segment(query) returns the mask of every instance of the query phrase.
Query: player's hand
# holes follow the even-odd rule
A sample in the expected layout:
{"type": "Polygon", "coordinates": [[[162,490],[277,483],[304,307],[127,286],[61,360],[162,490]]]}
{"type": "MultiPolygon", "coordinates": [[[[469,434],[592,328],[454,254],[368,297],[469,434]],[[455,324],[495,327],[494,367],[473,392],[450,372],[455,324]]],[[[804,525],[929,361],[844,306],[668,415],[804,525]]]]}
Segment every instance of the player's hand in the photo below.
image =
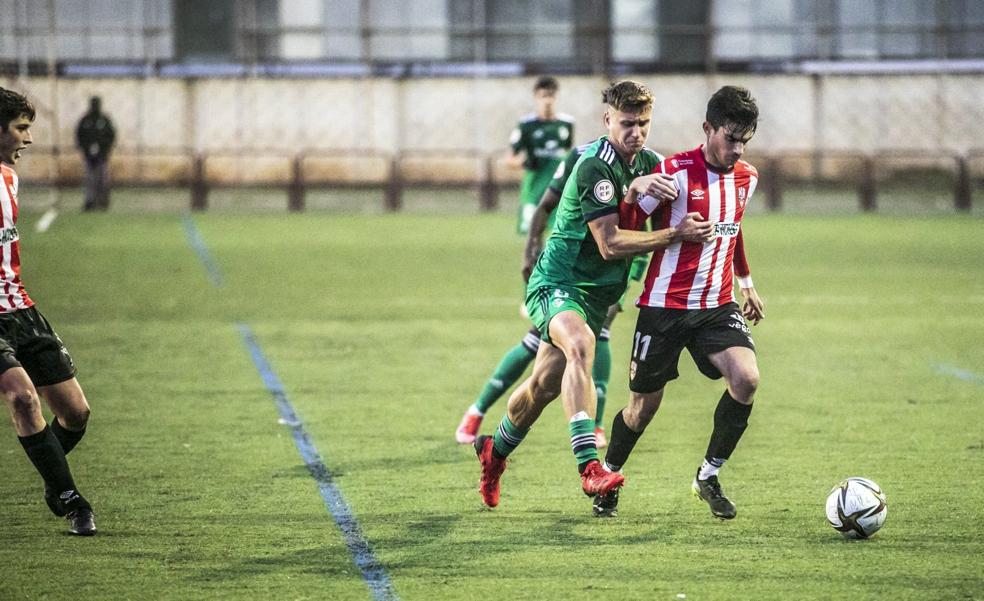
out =
{"type": "Polygon", "coordinates": [[[523,263],[521,271],[524,282],[528,283],[530,276],[542,250],[542,245],[529,243],[525,250],[524,255],[523,263]]]}
{"type": "Polygon", "coordinates": [[[630,204],[640,201],[644,197],[649,196],[655,198],[659,204],[666,202],[670,202],[676,198],[678,193],[674,178],[668,175],[659,173],[637,177],[630,183],[629,192],[626,196],[625,201],[630,204]]]}
{"type": "Polygon", "coordinates": [[[696,212],[692,212],[687,214],[681,222],[676,227],[678,235],[683,241],[704,243],[714,238],[714,229],[713,224],[708,220],[703,219],[700,213],[696,212]]]}
{"type": "Polygon", "coordinates": [[[754,287],[750,288],[741,288],[741,292],[744,299],[742,313],[745,319],[750,321],[755,325],[765,317],[764,310],[764,303],[758,295],[754,287]]]}

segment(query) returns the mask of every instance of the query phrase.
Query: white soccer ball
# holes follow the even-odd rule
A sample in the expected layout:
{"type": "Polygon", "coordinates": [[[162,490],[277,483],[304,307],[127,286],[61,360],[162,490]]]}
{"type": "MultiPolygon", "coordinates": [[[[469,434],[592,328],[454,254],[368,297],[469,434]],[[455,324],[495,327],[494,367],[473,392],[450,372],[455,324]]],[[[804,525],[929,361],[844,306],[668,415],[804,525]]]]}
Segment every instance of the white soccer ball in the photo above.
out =
{"type": "Polygon", "coordinates": [[[881,528],[887,516],[887,499],[885,494],[877,484],[871,480],[859,477],[851,477],[842,481],[830,491],[826,501],[826,517],[831,526],[848,538],[868,538],[881,528]]]}

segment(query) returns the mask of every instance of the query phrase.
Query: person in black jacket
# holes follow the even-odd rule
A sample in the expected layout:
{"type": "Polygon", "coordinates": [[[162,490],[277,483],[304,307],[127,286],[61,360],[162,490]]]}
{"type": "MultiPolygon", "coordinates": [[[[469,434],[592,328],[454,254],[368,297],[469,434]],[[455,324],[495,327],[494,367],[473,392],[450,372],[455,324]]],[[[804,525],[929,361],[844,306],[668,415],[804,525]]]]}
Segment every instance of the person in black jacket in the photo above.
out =
{"type": "Polygon", "coordinates": [[[101,111],[101,99],[95,96],[90,99],[90,110],[81,118],[76,131],[77,145],[82,151],[86,169],[84,210],[107,210],[109,205],[108,167],[109,157],[115,138],[115,132],[111,119],[101,111]]]}

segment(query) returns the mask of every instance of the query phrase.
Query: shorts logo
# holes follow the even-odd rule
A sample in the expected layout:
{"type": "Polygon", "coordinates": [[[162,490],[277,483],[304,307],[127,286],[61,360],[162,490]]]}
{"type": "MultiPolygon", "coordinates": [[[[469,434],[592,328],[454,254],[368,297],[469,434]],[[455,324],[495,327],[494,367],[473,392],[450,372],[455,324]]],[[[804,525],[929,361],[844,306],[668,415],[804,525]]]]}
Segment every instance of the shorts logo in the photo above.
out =
{"type": "Polygon", "coordinates": [[[570,293],[559,289],[555,289],[552,294],[553,299],[551,304],[555,307],[559,307],[563,305],[570,296],[570,293]]]}
{"type": "Polygon", "coordinates": [[[601,180],[595,184],[593,191],[596,199],[603,203],[607,203],[613,199],[615,191],[613,183],[608,180],[601,180]]]}
{"type": "Polygon", "coordinates": [[[746,336],[750,336],[750,331],[741,313],[736,311],[731,314],[733,321],[729,323],[729,327],[742,331],[746,336]]]}

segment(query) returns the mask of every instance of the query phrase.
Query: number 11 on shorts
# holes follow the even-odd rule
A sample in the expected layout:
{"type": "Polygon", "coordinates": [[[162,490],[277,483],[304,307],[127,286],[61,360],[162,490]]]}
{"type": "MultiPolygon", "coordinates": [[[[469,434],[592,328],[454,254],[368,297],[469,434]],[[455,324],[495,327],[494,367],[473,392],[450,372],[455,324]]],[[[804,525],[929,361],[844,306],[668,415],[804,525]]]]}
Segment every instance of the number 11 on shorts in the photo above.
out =
{"type": "Polygon", "coordinates": [[[640,361],[644,361],[646,358],[652,337],[649,335],[642,336],[640,332],[636,330],[634,340],[634,345],[632,355],[635,358],[640,361]]]}

